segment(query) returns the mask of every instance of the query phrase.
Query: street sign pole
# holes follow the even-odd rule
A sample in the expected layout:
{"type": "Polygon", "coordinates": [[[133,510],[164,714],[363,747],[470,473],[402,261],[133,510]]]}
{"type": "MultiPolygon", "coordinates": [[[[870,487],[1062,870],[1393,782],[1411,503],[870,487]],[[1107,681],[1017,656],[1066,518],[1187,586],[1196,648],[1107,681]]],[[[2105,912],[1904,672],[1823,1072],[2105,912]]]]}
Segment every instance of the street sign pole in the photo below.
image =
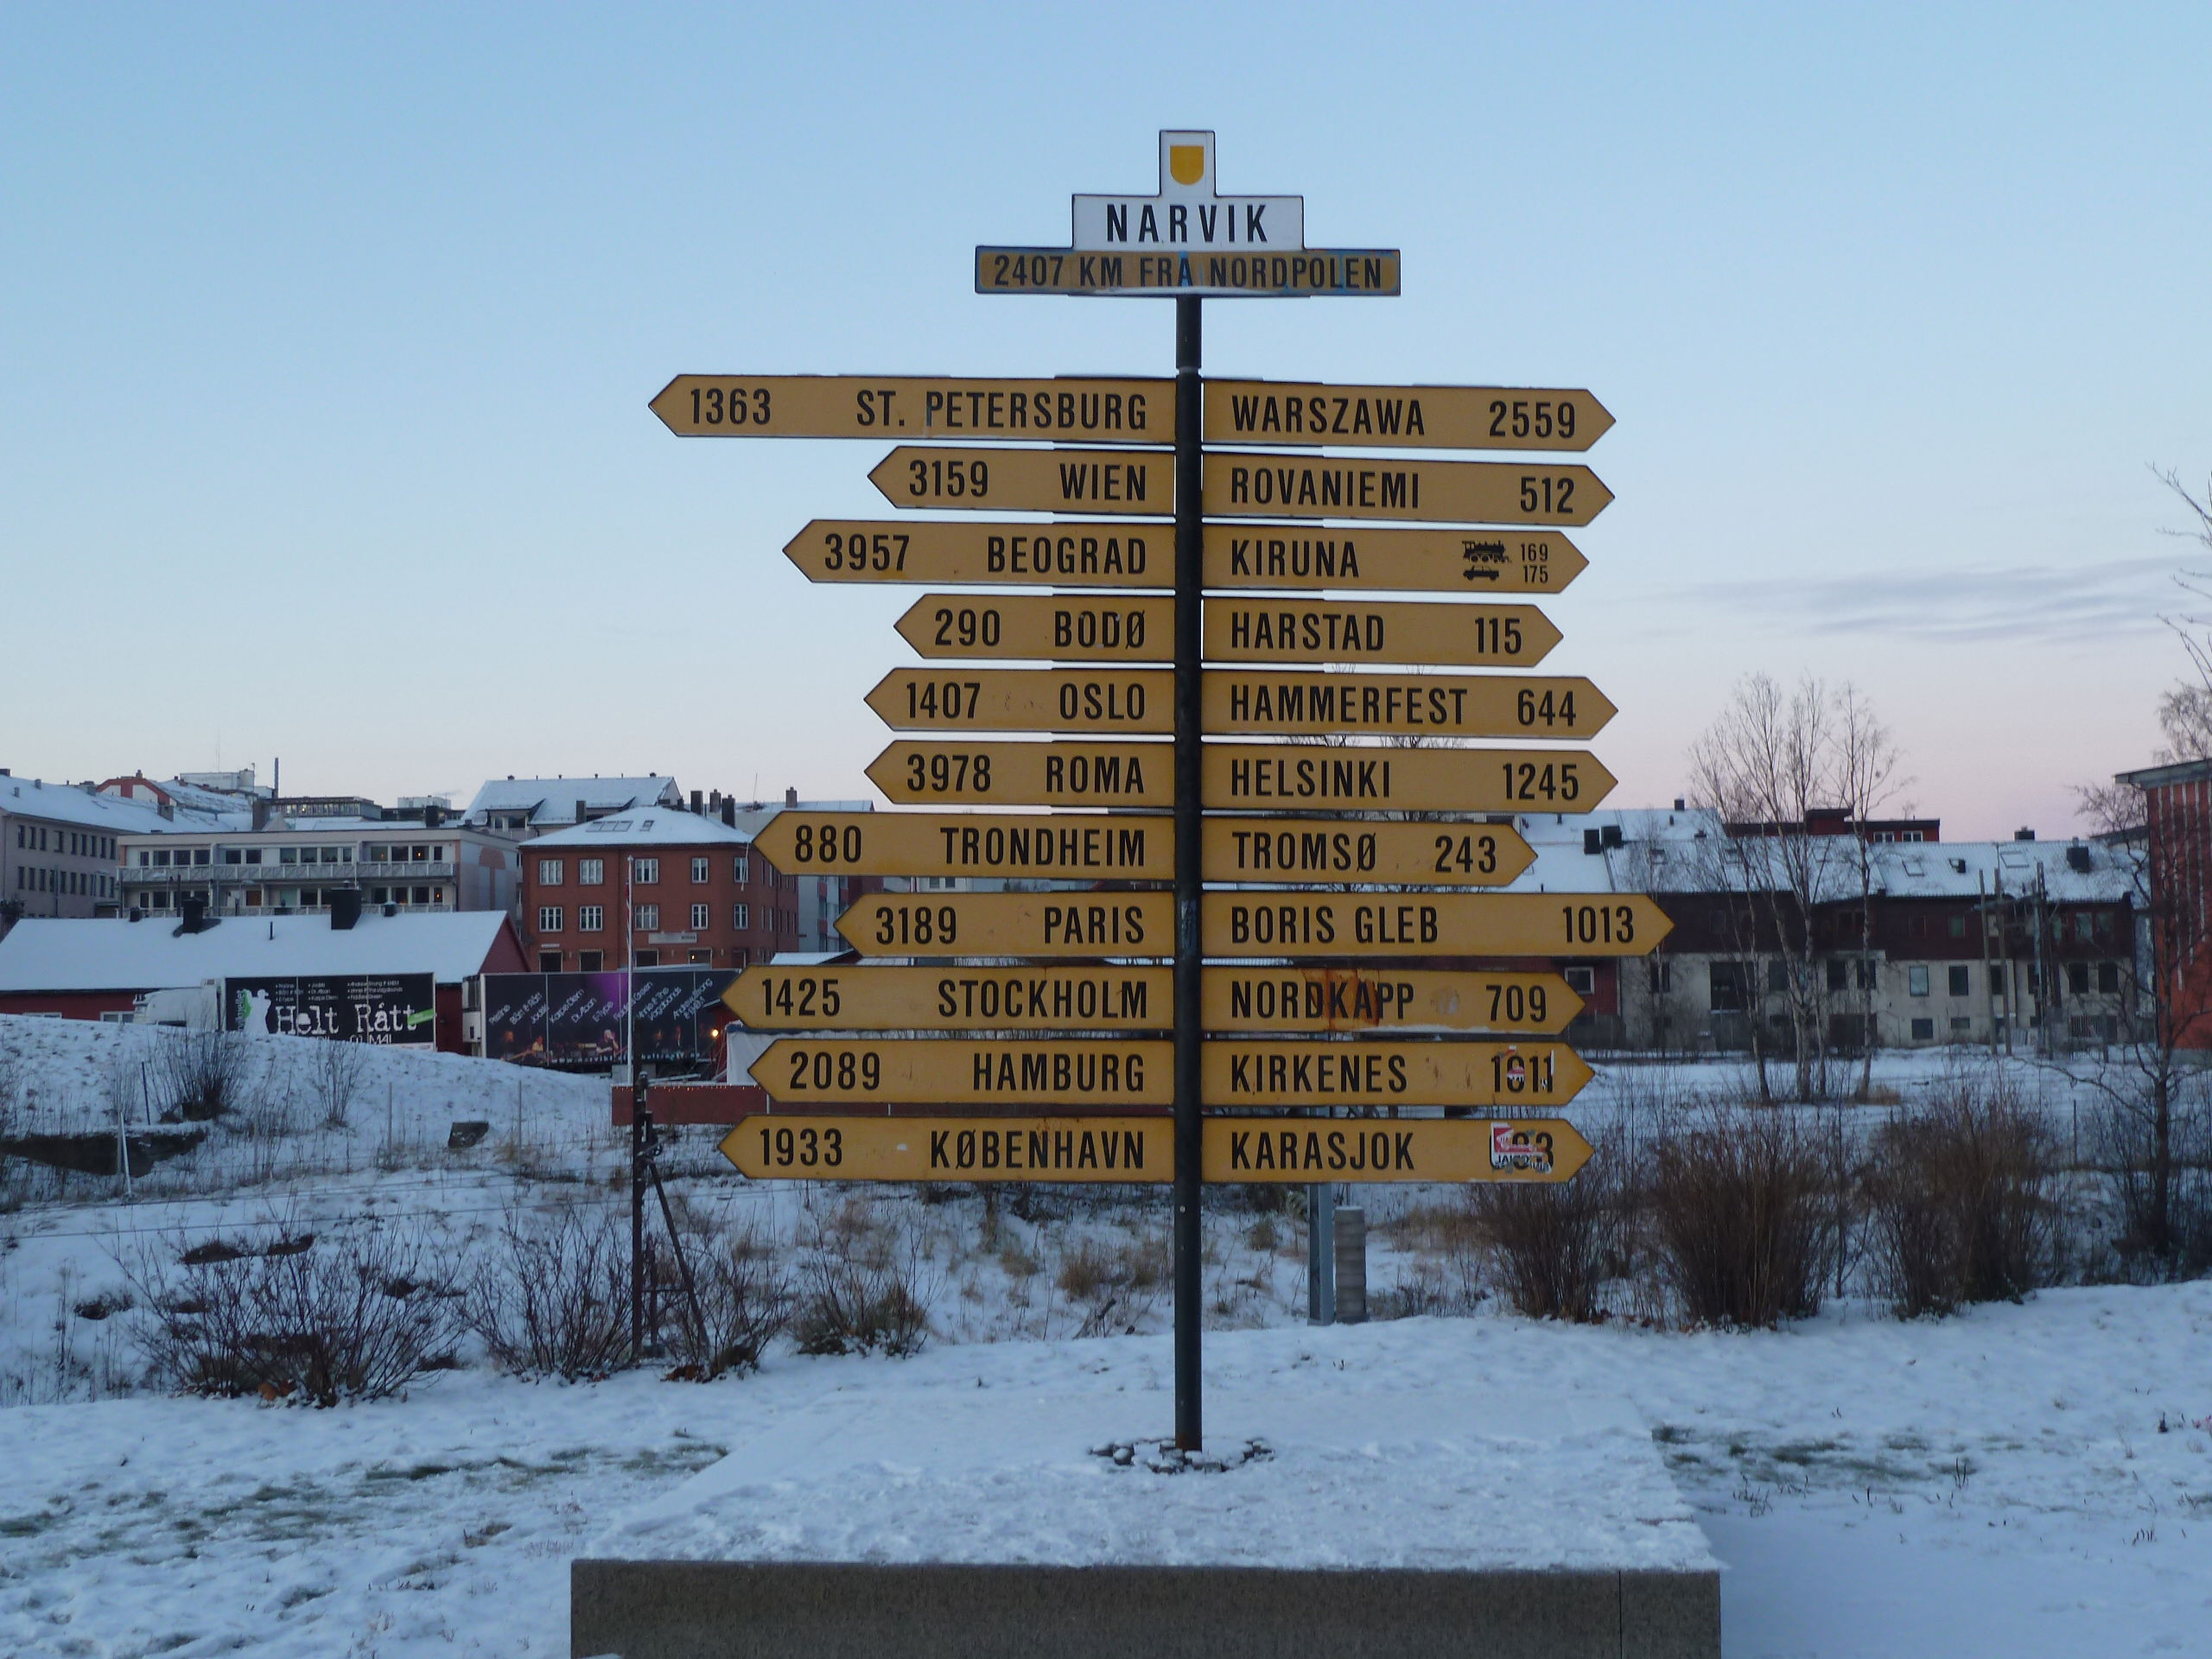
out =
{"type": "Polygon", "coordinates": [[[1201,1325],[1202,1058],[1202,613],[1204,554],[1202,419],[1202,299],[1179,296],[1176,314],[1174,817],[1175,954],[1173,1262],[1176,1445],[1188,1452],[1203,1447],[1201,1325]]]}

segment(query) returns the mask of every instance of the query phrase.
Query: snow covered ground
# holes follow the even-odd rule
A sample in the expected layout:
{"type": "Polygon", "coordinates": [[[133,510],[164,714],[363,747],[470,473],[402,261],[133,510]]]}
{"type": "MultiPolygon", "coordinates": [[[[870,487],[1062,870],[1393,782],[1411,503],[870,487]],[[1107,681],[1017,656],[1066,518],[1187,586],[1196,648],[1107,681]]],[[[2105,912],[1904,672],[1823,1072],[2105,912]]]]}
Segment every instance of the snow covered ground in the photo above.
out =
{"type": "MultiPolygon", "coordinates": [[[[1939,1323],[1901,1324],[1854,1300],[1777,1334],[1533,1325],[1481,1303],[1470,1315],[1307,1330],[1296,1221],[1222,1208],[1209,1217],[1207,1370],[1217,1446],[1255,1433],[1281,1440],[1272,1460],[1217,1476],[1093,1469],[1090,1446],[1169,1430],[1162,1194],[984,1209],[974,1196],[747,1185],[719,1170],[704,1131],[672,1155],[679,1203],[792,1249],[869,1238],[910,1253],[931,1295],[932,1344],[914,1359],[807,1358],[778,1348],[758,1376],[690,1386],[634,1374],[580,1387],[516,1382],[477,1366],[434,1376],[402,1399],[328,1411],[156,1396],[138,1389],[118,1255],[283,1216],[314,1230],[421,1222],[466,1260],[513,1205],[624,1203],[603,1084],[442,1057],[378,1052],[344,1128],[326,1128],[310,1090],[313,1045],[270,1039],[269,1065],[295,1077],[296,1122],[274,1139],[222,1135],[122,1197],[111,1179],[12,1190],[19,1206],[0,1221],[0,1652],[41,1655],[566,1653],[566,1562],[577,1554],[644,1543],[899,1554],[918,1541],[1001,1553],[1051,1524],[1131,1536],[1148,1487],[1184,1505],[1241,1489],[1311,1521],[1318,1558],[1373,1558],[1382,1533],[1311,1497],[1346,1450],[1414,1470],[1444,1497],[1438,1540],[1510,1491],[1534,1527],[1573,1527],[1575,1486],[1532,1453],[1488,1471],[1470,1454],[1501,1402],[1541,1397],[1601,1414],[1624,1398],[1637,1414],[1723,1572],[1726,1650],[1732,1656],[2202,1653],[2212,1601],[2212,1287],[2067,1288],[1939,1323]],[[914,1478],[927,1459],[825,1427],[841,1421],[1026,1422],[1024,1445],[1060,1460],[1066,1492],[1113,1495],[1084,1514],[991,1499],[989,1433],[962,1479],[914,1478]],[[1300,1442],[1300,1421],[1370,1400],[1374,1427],[1300,1442]],[[830,1481],[806,1488],[805,1435],[838,1448],[830,1481]],[[447,1150],[454,1119],[490,1122],[482,1144],[447,1150]]],[[[103,1121],[143,1033],[3,1019],[20,1113],[103,1121]]],[[[1635,1112],[1731,1077],[1728,1067],[1610,1068],[1573,1116],[1635,1112]]],[[[1379,1230],[1370,1274],[1379,1289],[1448,1281],[1414,1226],[1379,1230]]],[[[1961,1062],[1918,1056],[1884,1062],[1878,1079],[1907,1096],[1961,1062]]],[[[1370,1213],[1383,1221],[1434,1195],[1374,1191],[1370,1213]]]]}

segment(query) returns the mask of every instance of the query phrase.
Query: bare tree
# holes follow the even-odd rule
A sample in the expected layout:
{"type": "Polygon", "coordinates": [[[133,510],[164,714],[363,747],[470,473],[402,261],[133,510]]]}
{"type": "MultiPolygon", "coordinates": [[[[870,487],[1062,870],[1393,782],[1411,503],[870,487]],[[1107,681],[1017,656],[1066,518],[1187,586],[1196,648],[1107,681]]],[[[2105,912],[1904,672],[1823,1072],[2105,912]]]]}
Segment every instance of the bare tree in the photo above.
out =
{"type": "MultiPolygon", "coordinates": [[[[1871,949],[1872,868],[1861,823],[1885,805],[1900,785],[1897,743],[1863,696],[1848,683],[1834,688],[1808,676],[1787,693],[1769,676],[1756,673],[1738,683],[1724,710],[1690,750],[1694,787],[1732,829],[1705,851],[1713,876],[1744,917],[1752,955],[1753,983],[1745,988],[1756,1044],[1763,1040],[1758,1016],[1768,995],[1781,997],[1791,1033],[1797,1099],[1811,1099],[1826,1060],[1827,994],[1815,918],[1822,906],[1849,895],[1859,900],[1861,948],[1871,949]],[[1756,972],[1758,946],[1772,952],[1779,983],[1762,993],[1756,972]],[[1841,833],[1821,833],[1812,820],[1822,810],[1842,811],[1841,833]]],[[[1861,986],[1862,1007],[1871,1026],[1871,988],[1861,986]]],[[[1759,1050],[1762,1090],[1765,1088],[1764,1053],[1759,1050]]]]}

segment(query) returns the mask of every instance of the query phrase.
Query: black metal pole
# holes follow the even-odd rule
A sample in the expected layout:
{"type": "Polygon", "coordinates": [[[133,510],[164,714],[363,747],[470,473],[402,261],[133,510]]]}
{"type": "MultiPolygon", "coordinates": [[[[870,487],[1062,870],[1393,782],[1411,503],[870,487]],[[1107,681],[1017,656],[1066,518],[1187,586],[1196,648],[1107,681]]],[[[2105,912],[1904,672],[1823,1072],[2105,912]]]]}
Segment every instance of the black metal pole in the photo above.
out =
{"type": "Polygon", "coordinates": [[[630,1337],[631,1363],[641,1363],[644,1357],[645,1309],[644,1206],[647,1138],[650,1122],[645,1081],[635,1071],[634,1052],[630,1060],[633,1069],[631,1182],[630,1337]]]}
{"type": "Polygon", "coordinates": [[[1179,1449],[1196,1452],[1203,1446],[1201,1326],[1201,612],[1203,575],[1201,406],[1202,300],[1179,296],[1176,306],[1174,817],[1174,888],[1176,922],[1174,969],[1174,1210],[1173,1243],[1176,1439],[1179,1449]]]}

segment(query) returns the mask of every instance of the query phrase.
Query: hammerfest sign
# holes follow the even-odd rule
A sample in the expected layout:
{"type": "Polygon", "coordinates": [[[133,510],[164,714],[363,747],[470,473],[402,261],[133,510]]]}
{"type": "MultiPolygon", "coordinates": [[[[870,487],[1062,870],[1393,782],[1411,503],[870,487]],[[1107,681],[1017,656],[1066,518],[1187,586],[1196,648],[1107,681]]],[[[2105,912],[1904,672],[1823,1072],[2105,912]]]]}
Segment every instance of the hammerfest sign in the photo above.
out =
{"type": "Polygon", "coordinates": [[[1307,246],[1302,197],[1220,194],[1211,131],[1163,131],[1153,194],[1075,195],[1067,246],[978,246],[976,293],[1172,298],[1176,347],[1173,378],[680,374],[650,404],[679,436],[877,439],[887,448],[867,474],[895,516],[807,523],[782,550],[811,582],[922,588],[896,627],[923,665],[892,668],[867,702],[899,737],[867,770],[897,811],[779,814],[758,837],[764,857],[790,874],[981,880],[987,891],[869,893],[839,918],[857,963],[749,968],[724,999],[739,1023],[779,1036],[752,1068],[773,1104],[730,1131],[722,1152],[752,1179],[1173,1183],[1178,1444],[1202,1445],[1199,1211],[1205,1182],[1562,1182],[1591,1155],[1561,1110],[1592,1075],[1560,1034],[1582,1007],[1563,979],[1510,958],[1644,955],[1670,926],[1648,897],[1505,892],[1534,859],[1511,815],[1595,808],[1615,781],[1583,748],[1616,710],[1588,679],[1531,673],[1561,640],[1534,600],[1565,588],[1587,563],[1564,531],[1592,522],[1612,495],[1579,461],[1613,419],[1586,390],[1202,379],[1202,302],[1210,298],[1391,297],[1401,290],[1397,249],[1307,246]]]}

